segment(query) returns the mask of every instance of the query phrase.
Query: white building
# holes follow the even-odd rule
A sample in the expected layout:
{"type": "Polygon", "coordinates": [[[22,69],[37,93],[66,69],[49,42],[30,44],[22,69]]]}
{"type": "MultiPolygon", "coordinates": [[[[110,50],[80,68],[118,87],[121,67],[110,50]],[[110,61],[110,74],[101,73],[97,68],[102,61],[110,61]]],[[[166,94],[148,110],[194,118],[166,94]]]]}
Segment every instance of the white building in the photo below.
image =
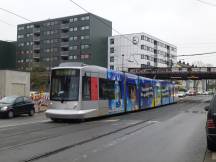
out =
{"type": "Polygon", "coordinates": [[[118,70],[122,70],[127,71],[129,67],[130,68],[135,68],[156,67],[171,67],[176,65],[177,61],[177,50],[176,46],[173,45],[163,41],[157,38],[152,36],[145,33],[136,33],[134,34],[119,35],[113,36],[108,38],[108,68],[118,70]]]}

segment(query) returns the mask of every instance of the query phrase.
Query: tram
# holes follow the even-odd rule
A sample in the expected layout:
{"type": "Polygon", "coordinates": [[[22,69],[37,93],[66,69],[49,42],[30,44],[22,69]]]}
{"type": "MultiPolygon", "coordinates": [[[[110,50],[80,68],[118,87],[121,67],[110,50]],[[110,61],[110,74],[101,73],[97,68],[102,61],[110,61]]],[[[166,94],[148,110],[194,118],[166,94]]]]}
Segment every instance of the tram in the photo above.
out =
{"type": "Polygon", "coordinates": [[[53,68],[51,73],[50,92],[50,105],[45,113],[47,117],[53,120],[62,119],[83,119],[103,116],[140,110],[148,109],[170,104],[176,102],[175,97],[175,88],[173,82],[151,79],[127,73],[112,70],[97,66],[87,65],[80,63],[62,63],[57,67],[53,68]]]}

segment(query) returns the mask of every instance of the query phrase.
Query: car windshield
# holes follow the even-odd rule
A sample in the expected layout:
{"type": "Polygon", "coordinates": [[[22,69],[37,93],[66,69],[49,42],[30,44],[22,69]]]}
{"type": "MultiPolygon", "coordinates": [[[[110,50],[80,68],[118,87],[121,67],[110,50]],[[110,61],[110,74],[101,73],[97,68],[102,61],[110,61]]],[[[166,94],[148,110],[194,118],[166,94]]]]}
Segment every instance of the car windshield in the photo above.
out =
{"type": "Polygon", "coordinates": [[[9,97],[5,97],[0,100],[0,103],[7,104],[12,104],[16,99],[16,97],[15,96],[11,96],[9,97]]]}
{"type": "Polygon", "coordinates": [[[51,84],[51,94],[50,98],[51,100],[64,101],[76,101],[78,100],[79,92],[79,70],[75,69],[58,69],[52,71],[51,84]]]}

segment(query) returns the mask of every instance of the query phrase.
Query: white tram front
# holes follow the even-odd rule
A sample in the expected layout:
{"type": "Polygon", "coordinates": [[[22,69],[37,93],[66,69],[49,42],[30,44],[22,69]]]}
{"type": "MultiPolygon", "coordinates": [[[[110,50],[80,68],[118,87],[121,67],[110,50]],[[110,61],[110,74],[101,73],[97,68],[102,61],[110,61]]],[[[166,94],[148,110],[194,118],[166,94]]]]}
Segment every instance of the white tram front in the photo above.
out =
{"type": "Polygon", "coordinates": [[[46,112],[46,116],[53,120],[58,119],[81,119],[95,117],[107,114],[109,112],[101,109],[99,111],[99,99],[98,92],[99,82],[98,77],[106,79],[106,69],[101,67],[93,66],[87,66],[80,64],[68,63],[64,63],[57,67],[52,69],[51,77],[50,98],[50,104],[46,112]]]}

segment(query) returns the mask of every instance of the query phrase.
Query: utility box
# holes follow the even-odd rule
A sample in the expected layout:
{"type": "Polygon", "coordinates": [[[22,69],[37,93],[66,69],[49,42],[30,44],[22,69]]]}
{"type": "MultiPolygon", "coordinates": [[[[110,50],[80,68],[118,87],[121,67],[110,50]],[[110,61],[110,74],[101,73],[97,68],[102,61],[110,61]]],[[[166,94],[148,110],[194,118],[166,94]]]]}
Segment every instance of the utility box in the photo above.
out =
{"type": "Polygon", "coordinates": [[[7,70],[0,70],[0,97],[7,96],[15,95],[24,96],[29,96],[30,92],[30,73],[28,72],[23,72],[7,70]]]}

